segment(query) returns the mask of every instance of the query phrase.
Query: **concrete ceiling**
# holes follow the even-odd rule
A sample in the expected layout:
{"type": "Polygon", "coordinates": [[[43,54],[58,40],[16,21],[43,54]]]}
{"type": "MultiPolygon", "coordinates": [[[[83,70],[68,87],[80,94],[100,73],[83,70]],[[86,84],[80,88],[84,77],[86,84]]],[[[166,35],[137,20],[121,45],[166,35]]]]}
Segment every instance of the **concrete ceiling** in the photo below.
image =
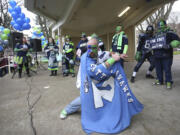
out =
{"type": "Polygon", "coordinates": [[[108,32],[112,32],[117,24],[123,24],[125,28],[127,28],[132,25],[135,25],[140,22],[140,21],[151,13],[160,6],[161,6],[173,0],[25,0],[25,6],[30,10],[45,16],[55,21],[55,24],[53,30],[54,30],[60,26],[64,32],[74,35],[78,35],[79,37],[79,33],[83,32],[92,33],[90,32],[95,32],[99,34],[104,34],[108,32]],[[128,6],[132,7],[131,8],[126,14],[119,18],[118,15],[123,10],[128,6]]]}

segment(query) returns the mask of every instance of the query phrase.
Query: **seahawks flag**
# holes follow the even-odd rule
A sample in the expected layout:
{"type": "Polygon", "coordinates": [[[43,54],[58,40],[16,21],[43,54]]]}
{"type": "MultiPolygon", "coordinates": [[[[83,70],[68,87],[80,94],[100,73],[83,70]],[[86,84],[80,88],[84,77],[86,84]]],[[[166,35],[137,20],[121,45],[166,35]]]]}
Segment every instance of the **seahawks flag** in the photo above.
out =
{"type": "Polygon", "coordinates": [[[132,116],[142,111],[143,106],[136,98],[133,94],[128,84],[124,71],[119,62],[115,63],[112,67],[108,69],[102,64],[96,65],[97,61],[89,57],[86,52],[81,58],[81,89],[80,87],[81,95],[82,110],[81,117],[81,121],[83,130],[88,134],[95,132],[108,134],[119,133],[130,125],[130,121],[132,116]]]}

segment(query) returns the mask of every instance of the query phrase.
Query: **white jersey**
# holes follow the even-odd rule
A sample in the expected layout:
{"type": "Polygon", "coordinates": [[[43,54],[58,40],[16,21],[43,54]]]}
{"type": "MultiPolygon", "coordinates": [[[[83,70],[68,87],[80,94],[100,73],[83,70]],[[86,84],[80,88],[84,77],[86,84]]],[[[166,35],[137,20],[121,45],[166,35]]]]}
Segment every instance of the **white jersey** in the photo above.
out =
{"type": "Polygon", "coordinates": [[[100,64],[104,62],[108,59],[110,58],[110,52],[106,51],[100,51],[102,50],[98,51],[98,58],[97,63],[100,64]]]}
{"type": "MultiPolygon", "coordinates": [[[[110,58],[110,52],[106,51],[100,51],[102,50],[98,51],[98,58],[97,63],[100,64],[104,62],[108,59],[110,58]]],[[[81,66],[80,64],[77,76],[76,87],[79,89],[81,85],[81,77],[80,72],[81,66]]]]}

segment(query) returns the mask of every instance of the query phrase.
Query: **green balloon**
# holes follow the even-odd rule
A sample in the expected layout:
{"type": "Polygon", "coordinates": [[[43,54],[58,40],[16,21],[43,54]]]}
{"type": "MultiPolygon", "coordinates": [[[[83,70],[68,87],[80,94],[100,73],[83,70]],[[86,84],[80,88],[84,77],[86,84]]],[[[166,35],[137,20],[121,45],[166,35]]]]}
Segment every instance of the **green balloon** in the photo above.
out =
{"type": "Polygon", "coordinates": [[[37,31],[39,29],[37,27],[33,27],[33,31],[37,31]]]}
{"type": "Polygon", "coordinates": [[[58,39],[58,35],[57,36],[56,34],[55,39],[58,39]]]}
{"type": "Polygon", "coordinates": [[[10,29],[6,28],[4,30],[4,34],[9,34],[10,33],[10,29]]]}
{"type": "Polygon", "coordinates": [[[36,33],[39,34],[41,33],[41,30],[39,29],[37,29],[36,33]]]}
{"type": "Polygon", "coordinates": [[[41,39],[45,38],[43,37],[45,36],[41,36],[41,39]]]}
{"type": "Polygon", "coordinates": [[[2,34],[1,37],[2,40],[7,40],[8,38],[7,34],[2,34]]]}

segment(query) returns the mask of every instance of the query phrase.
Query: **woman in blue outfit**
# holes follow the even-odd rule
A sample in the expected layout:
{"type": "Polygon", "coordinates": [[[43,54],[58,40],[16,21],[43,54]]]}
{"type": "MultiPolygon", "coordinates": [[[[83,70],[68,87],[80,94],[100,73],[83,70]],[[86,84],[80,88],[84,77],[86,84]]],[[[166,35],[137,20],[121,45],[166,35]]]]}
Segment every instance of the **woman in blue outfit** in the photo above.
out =
{"type": "Polygon", "coordinates": [[[54,39],[50,37],[48,41],[48,43],[44,50],[45,50],[46,54],[47,52],[48,62],[48,70],[52,71],[51,72],[50,76],[56,76],[57,74],[58,66],[58,62],[56,58],[57,54],[58,56],[59,47],[55,44],[54,39]]]}

